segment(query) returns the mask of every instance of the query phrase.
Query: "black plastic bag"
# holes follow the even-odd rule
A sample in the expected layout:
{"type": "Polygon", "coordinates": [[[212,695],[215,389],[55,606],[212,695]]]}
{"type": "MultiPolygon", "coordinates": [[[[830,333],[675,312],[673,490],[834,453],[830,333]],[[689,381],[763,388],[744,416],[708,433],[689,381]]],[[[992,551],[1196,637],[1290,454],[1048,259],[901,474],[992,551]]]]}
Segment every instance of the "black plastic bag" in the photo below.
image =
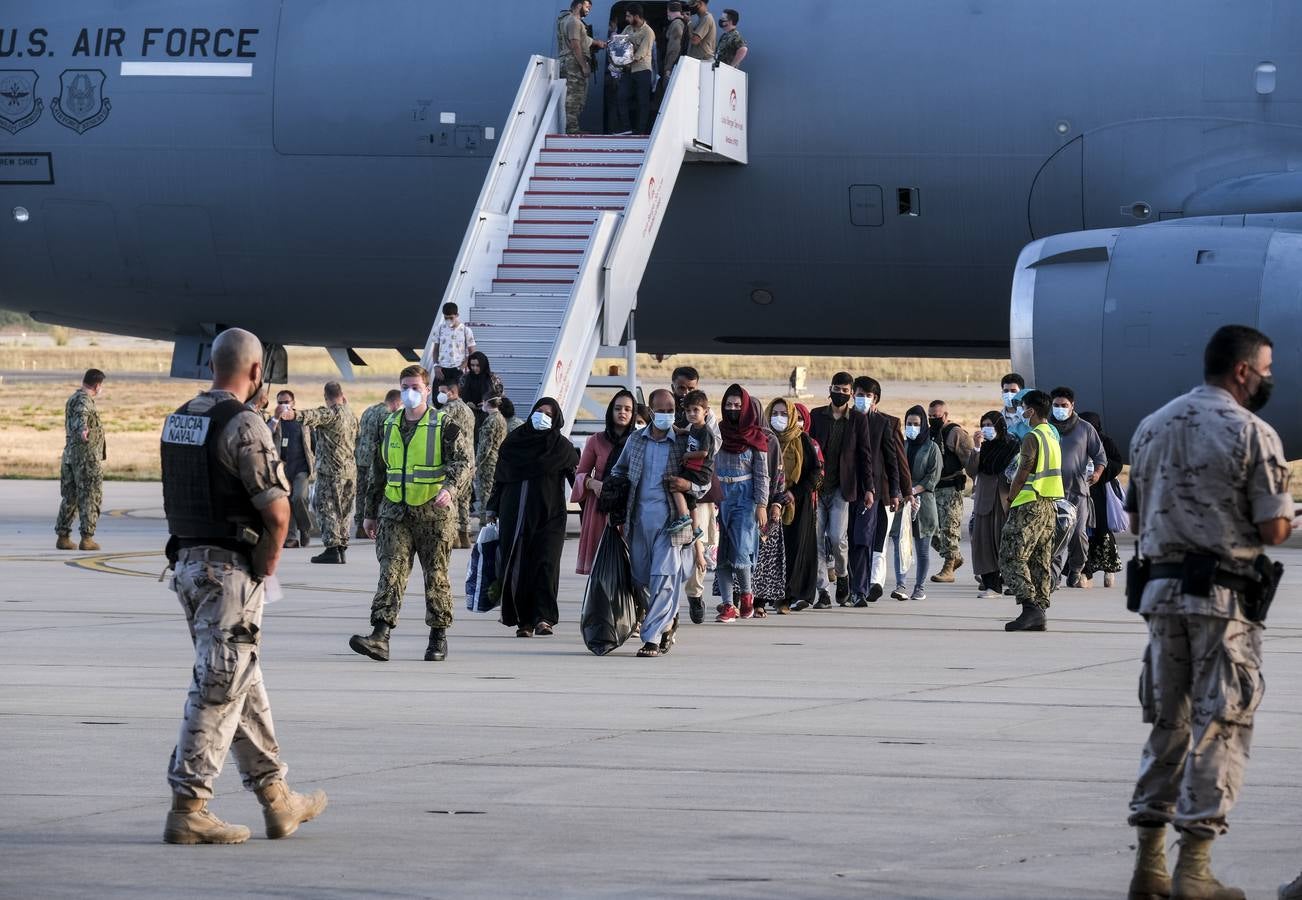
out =
{"type": "Polygon", "coordinates": [[[603,481],[603,487],[597,501],[597,508],[599,512],[607,513],[610,522],[617,526],[624,524],[628,498],[631,487],[629,479],[624,476],[612,476],[603,481]]]}
{"type": "Polygon", "coordinates": [[[630,556],[627,545],[615,526],[608,524],[601,539],[588,581],[581,609],[580,622],[584,641],[589,650],[598,656],[605,655],[622,646],[632,633],[638,617],[636,592],[632,580],[630,556]]]}

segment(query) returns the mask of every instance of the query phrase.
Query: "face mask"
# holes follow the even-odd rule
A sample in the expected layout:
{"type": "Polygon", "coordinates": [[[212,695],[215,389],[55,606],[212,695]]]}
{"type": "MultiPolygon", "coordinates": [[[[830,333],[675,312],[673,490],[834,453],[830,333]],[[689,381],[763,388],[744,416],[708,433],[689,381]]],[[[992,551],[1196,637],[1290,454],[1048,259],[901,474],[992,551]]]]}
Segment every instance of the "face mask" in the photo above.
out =
{"type": "Polygon", "coordinates": [[[861,413],[867,413],[871,407],[871,402],[867,396],[859,395],[854,396],[854,408],[861,413]]]}
{"type": "Polygon", "coordinates": [[[785,431],[789,424],[789,419],[785,416],[773,415],[770,420],[771,425],[774,431],[780,433],[785,431]]]}
{"type": "Polygon", "coordinates": [[[839,408],[844,406],[851,400],[850,396],[836,391],[829,391],[829,397],[833,405],[839,408]]]}
{"type": "Polygon", "coordinates": [[[441,407],[442,406],[446,405],[448,401],[448,397],[447,393],[440,391],[437,395],[437,405],[441,407]]]}
{"type": "Polygon", "coordinates": [[[1269,401],[1274,385],[1273,377],[1267,376],[1261,378],[1258,388],[1252,395],[1247,398],[1246,404],[1246,408],[1250,411],[1255,413],[1263,408],[1269,401]]]}
{"type": "Polygon", "coordinates": [[[1062,407],[1054,406],[1052,409],[1052,414],[1055,419],[1059,421],[1065,421],[1071,416],[1071,410],[1066,407],[1062,407]]]}
{"type": "Polygon", "coordinates": [[[723,410],[724,419],[730,424],[735,425],[739,424],[741,411],[736,409],[723,410]]]}
{"type": "Polygon", "coordinates": [[[993,426],[984,426],[982,429],[982,434],[985,440],[994,440],[996,437],[996,428],[993,426]]]}
{"type": "Polygon", "coordinates": [[[669,412],[653,412],[653,425],[655,429],[666,433],[672,427],[674,420],[674,414],[669,412]]]}
{"type": "Polygon", "coordinates": [[[407,388],[402,390],[402,403],[408,409],[413,410],[421,406],[424,401],[424,394],[419,390],[415,388],[407,388]]]}
{"type": "Polygon", "coordinates": [[[531,417],[531,423],[534,429],[540,431],[550,431],[552,426],[552,421],[551,417],[541,411],[535,411],[531,417]]]}
{"type": "Polygon", "coordinates": [[[908,440],[916,440],[920,434],[921,430],[920,426],[916,425],[906,425],[904,428],[904,434],[908,440]]]}
{"type": "Polygon", "coordinates": [[[1016,397],[1017,392],[1005,392],[1002,394],[1003,402],[1005,407],[1011,407],[1016,397]]]}
{"type": "Polygon", "coordinates": [[[940,429],[944,425],[944,421],[938,417],[929,417],[928,423],[932,429],[940,429]]]}

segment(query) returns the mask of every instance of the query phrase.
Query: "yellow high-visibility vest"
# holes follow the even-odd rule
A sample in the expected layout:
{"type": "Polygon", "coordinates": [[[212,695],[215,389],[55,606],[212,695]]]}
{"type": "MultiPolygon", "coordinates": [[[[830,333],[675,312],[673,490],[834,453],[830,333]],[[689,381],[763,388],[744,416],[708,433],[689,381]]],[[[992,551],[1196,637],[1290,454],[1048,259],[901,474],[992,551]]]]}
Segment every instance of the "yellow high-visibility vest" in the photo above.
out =
{"type": "Polygon", "coordinates": [[[1046,423],[1041,423],[1030,433],[1036,438],[1038,450],[1035,471],[1029,475],[1022,489],[1010,506],[1014,508],[1041,498],[1046,499],[1060,499],[1065,497],[1065,492],[1061,468],[1061,448],[1059,439],[1050,426],[1046,423]]]}
{"type": "Polygon", "coordinates": [[[402,410],[392,413],[384,422],[384,457],[387,469],[385,496],[390,501],[411,506],[421,506],[437,496],[444,486],[445,474],[442,457],[442,434],[446,413],[429,408],[417,424],[415,432],[408,443],[404,443],[399,424],[399,417],[405,414],[402,410]],[[436,413],[431,427],[431,413],[436,413]]]}

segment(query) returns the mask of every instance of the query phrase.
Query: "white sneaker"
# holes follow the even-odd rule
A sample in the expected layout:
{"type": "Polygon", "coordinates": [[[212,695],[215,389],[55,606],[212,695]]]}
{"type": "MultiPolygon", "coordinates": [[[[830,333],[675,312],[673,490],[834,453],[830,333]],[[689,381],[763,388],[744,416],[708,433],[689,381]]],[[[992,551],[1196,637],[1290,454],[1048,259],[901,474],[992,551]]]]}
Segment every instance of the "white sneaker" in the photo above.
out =
{"type": "Polygon", "coordinates": [[[992,589],[984,589],[977,594],[978,599],[992,599],[1002,597],[1001,593],[992,589]]]}

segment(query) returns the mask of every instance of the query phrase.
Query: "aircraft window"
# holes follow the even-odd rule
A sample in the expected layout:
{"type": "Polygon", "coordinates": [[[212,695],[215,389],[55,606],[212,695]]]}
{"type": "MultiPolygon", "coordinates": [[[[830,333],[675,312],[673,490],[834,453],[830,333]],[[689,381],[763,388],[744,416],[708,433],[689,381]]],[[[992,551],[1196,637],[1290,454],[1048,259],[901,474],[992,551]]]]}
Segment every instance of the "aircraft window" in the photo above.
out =
{"type": "Polygon", "coordinates": [[[920,216],[919,188],[897,188],[898,214],[902,216],[920,216]]]}

